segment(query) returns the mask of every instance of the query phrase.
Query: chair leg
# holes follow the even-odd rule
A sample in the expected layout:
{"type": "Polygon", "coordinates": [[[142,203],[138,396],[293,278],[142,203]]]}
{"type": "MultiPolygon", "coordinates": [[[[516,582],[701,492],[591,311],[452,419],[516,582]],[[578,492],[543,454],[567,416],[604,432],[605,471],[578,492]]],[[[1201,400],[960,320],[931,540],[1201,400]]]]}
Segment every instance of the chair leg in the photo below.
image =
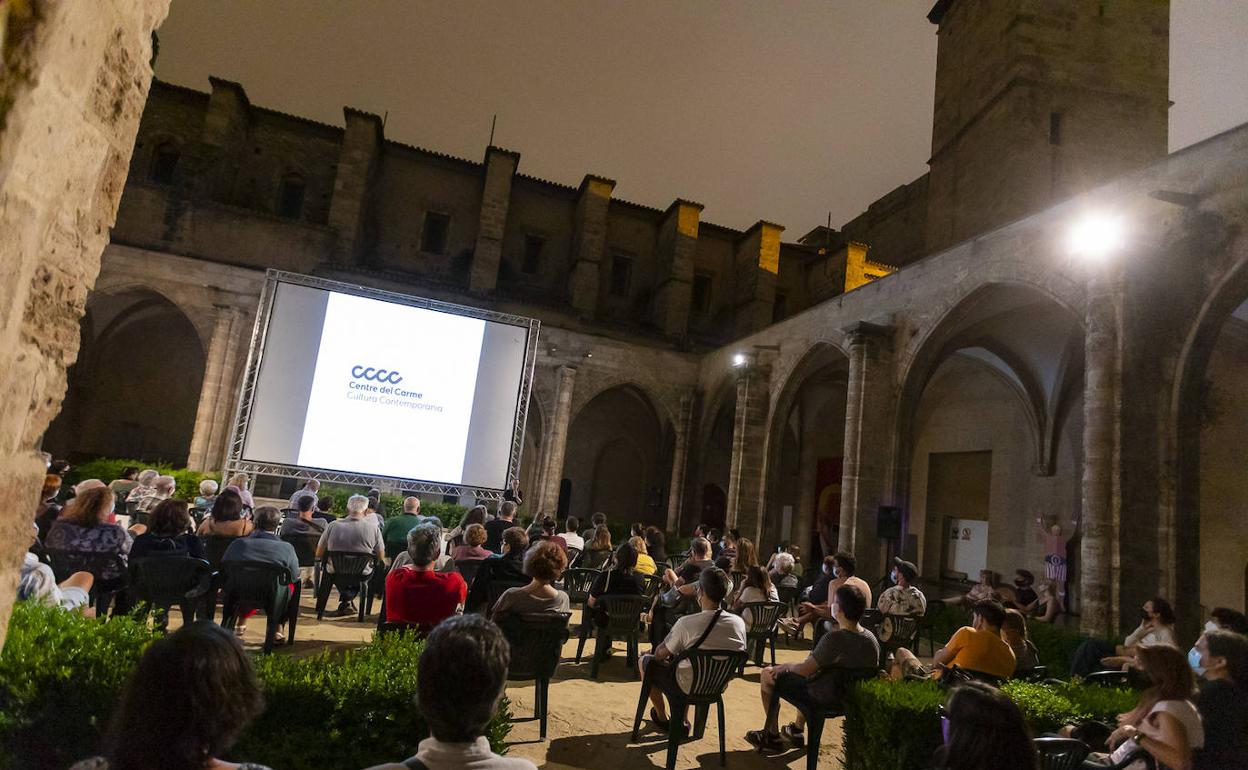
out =
{"type": "Polygon", "coordinates": [[[636,669],[639,644],[639,638],[638,633],[634,631],[626,639],[626,666],[631,669],[636,669]]]}
{"type": "Polygon", "coordinates": [[[365,618],[366,607],[370,599],[370,585],[367,578],[359,585],[359,595],[356,597],[359,603],[358,610],[358,622],[363,623],[365,618]]]}
{"type": "Polygon", "coordinates": [[[543,679],[539,681],[538,688],[540,695],[540,712],[539,716],[540,720],[540,740],[545,741],[547,732],[548,700],[548,695],[549,679],[543,679]]]}
{"type": "Polygon", "coordinates": [[[771,656],[770,657],[772,667],[776,666],[776,634],[774,630],[769,639],[771,656]]]}
{"type": "Polygon", "coordinates": [[[327,576],[318,582],[316,597],[316,616],[318,621],[323,620],[325,610],[332,588],[332,582],[327,576]]]}
{"type": "Polygon", "coordinates": [[[590,675],[591,679],[597,679],[600,662],[605,653],[606,646],[611,644],[610,638],[606,636],[605,629],[598,629],[596,635],[594,651],[591,660],[591,666],[590,675]]]}
{"type": "Polygon", "coordinates": [[[575,662],[580,664],[584,648],[589,635],[590,625],[591,619],[587,620],[588,610],[588,606],[583,606],[580,626],[578,630],[578,644],[575,662]]]}
{"type": "Polygon", "coordinates": [[[817,770],[821,739],[825,721],[822,715],[815,714],[808,717],[807,722],[807,770],[817,770]]]}
{"type": "Polygon", "coordinates": [[[709,712],[710,704],[699,704],[695,709],[695,718],[693,726],[693,739],[701,739],[704,735],[705,729],[709,716],[709,712]]]}
{"type": "Polygon", "coordinates": [[[263,653],[267,655],[271,653],[275,642],[276,632],[281,622],[281,617],[278,611],[279,603],[276,601],[266,609],[266,626],[265,639],[263,647],[263,653]]]}
{"type": "Polygon", "coordinates": [[[685,709],[685,703],[680,699],[673,699],[670,703],[671,709],[669,715],[669,732],[666,763],[667,770],[674,770],[678,752],[679,745],[686,737],[685,722],[683,716],[685,709]]]}
{"type": "Polygon", "coordinates": [[[717,701],[718,728],[719,736],[719,745],[720,761],[721,767],[726,765],[725,728],[725,708],[722,696],[717,701]]]}
{"type": "Polygon", "coordinates": [[[640,723],[643,717],[651,686],[648,678],[643,675],[640,693],[632,729],[631,742],[637,742],[640,723]]]}

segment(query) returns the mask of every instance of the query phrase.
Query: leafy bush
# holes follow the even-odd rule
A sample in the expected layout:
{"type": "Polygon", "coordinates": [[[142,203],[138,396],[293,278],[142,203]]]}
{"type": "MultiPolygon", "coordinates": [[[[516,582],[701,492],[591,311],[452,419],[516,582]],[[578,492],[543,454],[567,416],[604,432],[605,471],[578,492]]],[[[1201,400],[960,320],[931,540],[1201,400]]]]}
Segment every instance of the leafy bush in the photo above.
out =
{"type": "MultiPolygon", "coordinates": [[[[421,504],[421,514],[428,516],[437,516],[447,528],[455,526],[467,511],[466,507],[454,503],[426,502],[421,504]]],[[[340,516],[345,513],[347,499],[354,494],[366,494],[366,488],[324,484],[319,491],[322,496],[328,495],[334,498],[334,512],[340,516]]],[[[403,510],[403,501],[406,495],[400,494],[383,493],[380,498],[384,517],[388,518],[400,515],[403,510]]]]}
{"type": "Polygon", "coordinates": [[[173,476],[177,483],[174,497],[181,500],[192,501],[199,493],[199,483],[205,479],[221,480],[218,473],[204,473],[183,468],[178,470],[171,466],[162,464],[152,464],[137,460],[112,458],[98,458],[73,466],[66,480],[67,484],[74,484],[82,480],[94,478],[102,480],[106,483],[121,477],[123,469],[128,465],[142,469],[151,468],[163,474],[173,476]]]}

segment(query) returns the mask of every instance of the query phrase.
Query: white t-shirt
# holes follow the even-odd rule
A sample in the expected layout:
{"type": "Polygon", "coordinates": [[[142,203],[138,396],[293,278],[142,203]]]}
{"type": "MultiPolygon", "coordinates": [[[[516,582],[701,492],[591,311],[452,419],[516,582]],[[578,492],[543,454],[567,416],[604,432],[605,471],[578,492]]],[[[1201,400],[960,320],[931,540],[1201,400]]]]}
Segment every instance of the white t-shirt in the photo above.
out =
{"type": "MultiPolygon", "coordinates": [[[[699,650],[746,651],[746,625],[742,618],[730,612],[722,612],[718,620],[708,636],[698,648],[699,650]]],[[[673,654],[678,654],[695,644],[706,630],[709,622],[715,614],[715,610],[704,610],[698,613],[681,617],[676,622],[662,644],[673,654]]],[[[687,661],[682,661],[677,670],[677,683],[686,693],[692,682],[692,673],[690,665],[687,661]]]]}
{"type": "Polygon", "coordinates": [[[558,535],[564,539],[567,546],[582,551],[584,550],[584,540],[579,534],[572,532],[565,532],[558,535]]]}
{"type": "MultiPolygon", "coordinates": [[[[742,604],[769,601],[775,602],[779,600],[777,588],[772,584],[768,594],[764,595],[761,589],[753,586],[747,586],[742,589],[739,599],[742,604]]],[[[744,609],[741,616],[748,627],[752,620],[752,612],[748,609],[744,609]]]]}
{"type": "MultiPolygon", "coordinates": [[[[1145,736],[1156,738],[1161,734],[1153,718],[1155,714],[1162,713],[1168,714],[1177,720],[1184,731],[1191,749],[1201,749],[1204,744],[1203,724],[1199,712],[1190,700],[1164,700],[1155,704],[1148,714],[1137,726],[1138,731],[1145,736]]],[[[1118,763],[1138,747],[1136,740],[1129,740],[1120,745],[1111,755],[1113,762],[1118,763]]],[[[1142,761],[1133,763],[1127,770],[1142,770],[1145,766],[1142,761]]]]}
{"type": "Polygon", "coordinates": [[[1136,646],[1145,646],[1166,645],[1177,646],[1173,629],[1167,626],[1163,626],[1145,629],[1140,627],[1127,636],[1123,645],[1129,647],[1136,646]]]}

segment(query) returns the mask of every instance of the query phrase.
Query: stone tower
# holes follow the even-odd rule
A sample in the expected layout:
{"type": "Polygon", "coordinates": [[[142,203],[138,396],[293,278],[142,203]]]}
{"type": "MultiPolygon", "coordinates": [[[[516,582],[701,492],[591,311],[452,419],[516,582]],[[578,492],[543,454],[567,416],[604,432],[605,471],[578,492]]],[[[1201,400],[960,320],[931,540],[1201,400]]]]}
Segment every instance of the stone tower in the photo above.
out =
{"type": "Polygon", "coordinates": [[[938,51],[925,246],[929,254],[1033,212],[1167,155],[1169,0],[938,0],[927,18],[938,27],[938,51]]]}

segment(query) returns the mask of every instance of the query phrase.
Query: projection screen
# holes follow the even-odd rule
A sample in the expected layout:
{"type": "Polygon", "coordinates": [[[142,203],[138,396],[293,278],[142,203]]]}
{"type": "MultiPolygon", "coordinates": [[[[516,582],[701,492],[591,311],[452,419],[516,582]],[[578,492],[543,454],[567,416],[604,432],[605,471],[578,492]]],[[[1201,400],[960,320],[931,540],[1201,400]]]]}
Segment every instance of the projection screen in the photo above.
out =
{"type": "Polygon", "coordinates": [[[397,481],[405,489],[455,494],[476,491],[490,497],[509,487],[517,472],[539,325],[536,320],[288,273],[269,271],[239,401],[237,426],[226,470],[283,476],[314,474],[325,480],[376,485],[397,481]]]}

